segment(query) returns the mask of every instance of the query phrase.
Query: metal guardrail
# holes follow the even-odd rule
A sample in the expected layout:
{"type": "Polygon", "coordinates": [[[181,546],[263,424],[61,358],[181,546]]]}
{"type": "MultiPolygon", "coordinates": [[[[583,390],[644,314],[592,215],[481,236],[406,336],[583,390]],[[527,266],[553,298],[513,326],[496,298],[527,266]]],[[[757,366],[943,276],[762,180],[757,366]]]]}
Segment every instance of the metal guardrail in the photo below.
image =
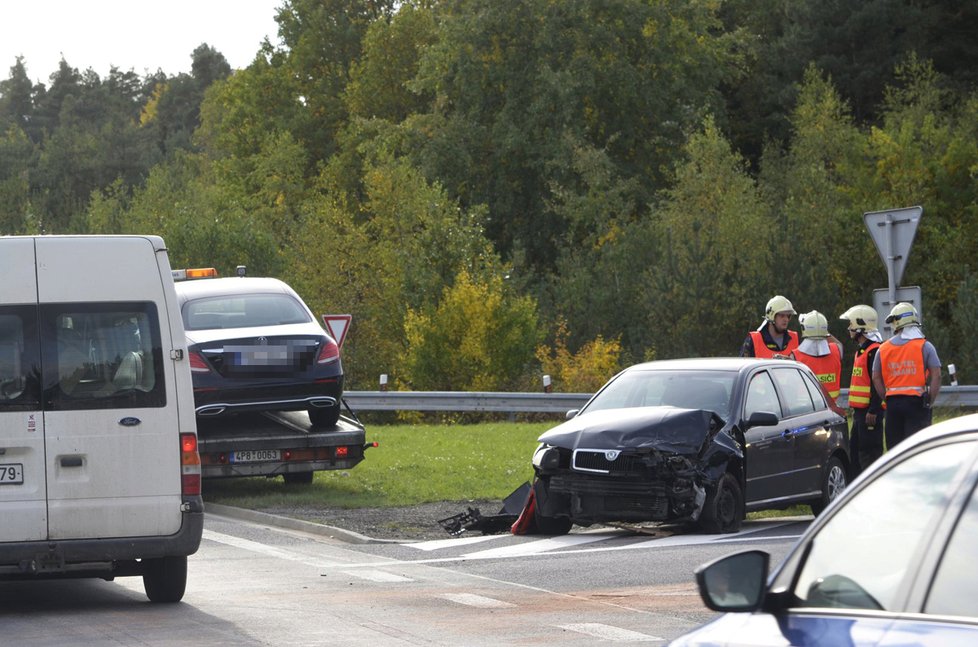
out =
{"type": "MultiPolygon", "coordinates": [[[[422,392],[388,391],[347,391],[343,396],[354,411],[431,411],[529,413],[565,413],[569,410],[582,408],[592,394],[572,393],[469,392],[444,391],[422,392]]],[[[935,406],[957,408],[978,407],[978,386],[943,386],[935,406]]],[[[848,389],[843,389],[837,403],[844,408],[848,403],[848,389]]]]}

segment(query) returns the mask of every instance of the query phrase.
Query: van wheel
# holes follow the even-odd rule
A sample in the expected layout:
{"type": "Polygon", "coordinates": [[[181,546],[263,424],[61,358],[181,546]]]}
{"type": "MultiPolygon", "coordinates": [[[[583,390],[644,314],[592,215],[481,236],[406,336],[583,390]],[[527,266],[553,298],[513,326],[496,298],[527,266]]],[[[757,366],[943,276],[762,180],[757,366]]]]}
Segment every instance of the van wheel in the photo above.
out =
{"type": "Polygon", "coordinates": [[[337,405],[332,407],[320,408],[310,408],[308,412],[312,425],[318,427],[331,428],[335,426],[339,418],[341,408],[337,405]]]}
{"type": "Polygon", "coordinates": [[[733,474],[726,472],[707,496],[698,524],[700,530],[708,534],[731,533],[739,531],[744,517],[745,505],[740,484],[733,474]]]}
{"type": "Polygon", "coordinates": [[[827,507],[829,503],[840,495],[847,485],[848,481],[846,471],[842,463],[839,458],[833,456],[827,462],[823,473],[822,494],[820,498],[810,503],[810,507],[813,515],[818,516],[827,507]]]}
{"type": "Polygon", "coordinates": [[[187,578],[187,556],[167,557],[144,560],[143,580],[145,592],[150,601],[157,603],[171,603],[181,601],[185,591],[187,578]]]}
{"type": "Polygon", "coordinates": [[[312,483],[314,474],[311,470],[307,472],[301,472],[287,473],[283,474],[283,479],[286,484],[301,484],[306,485],[312,483]]]}

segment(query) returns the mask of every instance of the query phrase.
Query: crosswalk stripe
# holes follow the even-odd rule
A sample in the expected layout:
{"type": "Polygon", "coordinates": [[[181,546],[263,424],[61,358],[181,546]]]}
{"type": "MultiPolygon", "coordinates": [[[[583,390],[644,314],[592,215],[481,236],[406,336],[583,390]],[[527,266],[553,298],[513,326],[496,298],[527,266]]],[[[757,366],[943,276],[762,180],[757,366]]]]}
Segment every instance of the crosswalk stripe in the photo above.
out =
{"type": "Polygon", "coordinates": [[[516,606],[510,603],[479,595],[467,593],[448,593],[438,596],[453,602],[464,605],[481,608],[508,608],[516,606]]]}
{"type": "Polygon", "coordinates": [[[560,628],[571,631],[591,636],[599,639],[617,642],[644,642],[665,641],[665,638],[658,637],[612,626],[599,623],[574,623],[576,624],[559,625],[560,628]]]}
{"type": "Polygon", "coordinates": [[[449,539],[433,540],[421,542],[402,544],[404,546],[425,551],[430,551],[484,542],[495,539],[505,537],[505,535],[484,535],[482,536],[462,537],[449,539]]]}
{"type": "Polygon", "coordinates": [[[373,569],[365,569],[363,570],[353,570],[343,571],[344,574],[373,582],[386,583],[392,583],[413,582],[414,580],[410,578],[373,569]]]}
{"type": "Polygon", "coordinates": [[[609,539],[608,535],[598,534],[575,534],[551,538],[481,551],[467,554],[463,557],[477,559],[529,555],[579,546],[609,539]]]}

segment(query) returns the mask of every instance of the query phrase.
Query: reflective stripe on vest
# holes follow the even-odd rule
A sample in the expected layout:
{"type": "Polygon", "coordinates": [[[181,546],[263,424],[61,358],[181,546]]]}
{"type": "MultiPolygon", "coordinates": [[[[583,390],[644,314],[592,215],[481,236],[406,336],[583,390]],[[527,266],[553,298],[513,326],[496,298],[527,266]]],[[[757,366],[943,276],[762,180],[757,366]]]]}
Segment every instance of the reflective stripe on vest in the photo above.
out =
{"type": "Polygon", "coordinates": [[[792,331],[787,331],[788,339],[787,346],[783,349],[771,348],[766,344],[760,331],[752,331],[749,333],[752,340],[754,349],[754,356],[757,358],[771,358],[776,354],[788,355],[798,347],[798,334],[792,331]]]}
{"type": "Polygon", "coordinates": [[[813,356],[797,350],[795,352],[795,359],[811,368],[816,377],[824,386],[826,390],[833,399],[838,398],[841,384],[841,367],[842,361],[840,349],[835,343],[829,342],[830,353],[823,356],[813,356]]]}
{"type": "Polygon", "coordinates": [[[919,396],[925,392],[926,380],[926,368],[924,364],[923,349],[925,339],[913,339],[902,345],[894,345],[890,339],[881,346],[879,351],[883,381],[886,388],[886,395],[900,395],[919,396]]]}
{"type": "Polygon", "coordinates": [[[874,342],[867,347],[858,351],[854,360],[849,392],[849,405],[854,408],[868,408],[870,404],[872,384],[871,375],[871,369],[868,365],[868,356],[871,350],[879,348],[880,343],[874,342]]]}

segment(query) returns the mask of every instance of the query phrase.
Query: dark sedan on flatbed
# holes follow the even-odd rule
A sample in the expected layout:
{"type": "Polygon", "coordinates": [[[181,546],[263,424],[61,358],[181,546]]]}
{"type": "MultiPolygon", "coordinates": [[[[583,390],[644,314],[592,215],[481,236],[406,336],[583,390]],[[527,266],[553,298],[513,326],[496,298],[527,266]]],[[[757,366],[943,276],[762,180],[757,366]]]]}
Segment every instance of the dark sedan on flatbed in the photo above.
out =
{"type": "Polygon", "coordinates": [[[532,461],[536,475],[533,491],[534,521],[538,531],[548,534],[566,534],[573,524],[585,525],[610,522],[677,522],[694,524],[706,532],[736,532],[747,511],[786,508],[796,504],[808,504],[816,515],[848,484],[849,457],[847,420],[807,367],[794,361],[729,358],[702,358],[651,362],[632,366],[612,378],[579,412],[569,412],[569,420],[542,435],[532,461]]]}

